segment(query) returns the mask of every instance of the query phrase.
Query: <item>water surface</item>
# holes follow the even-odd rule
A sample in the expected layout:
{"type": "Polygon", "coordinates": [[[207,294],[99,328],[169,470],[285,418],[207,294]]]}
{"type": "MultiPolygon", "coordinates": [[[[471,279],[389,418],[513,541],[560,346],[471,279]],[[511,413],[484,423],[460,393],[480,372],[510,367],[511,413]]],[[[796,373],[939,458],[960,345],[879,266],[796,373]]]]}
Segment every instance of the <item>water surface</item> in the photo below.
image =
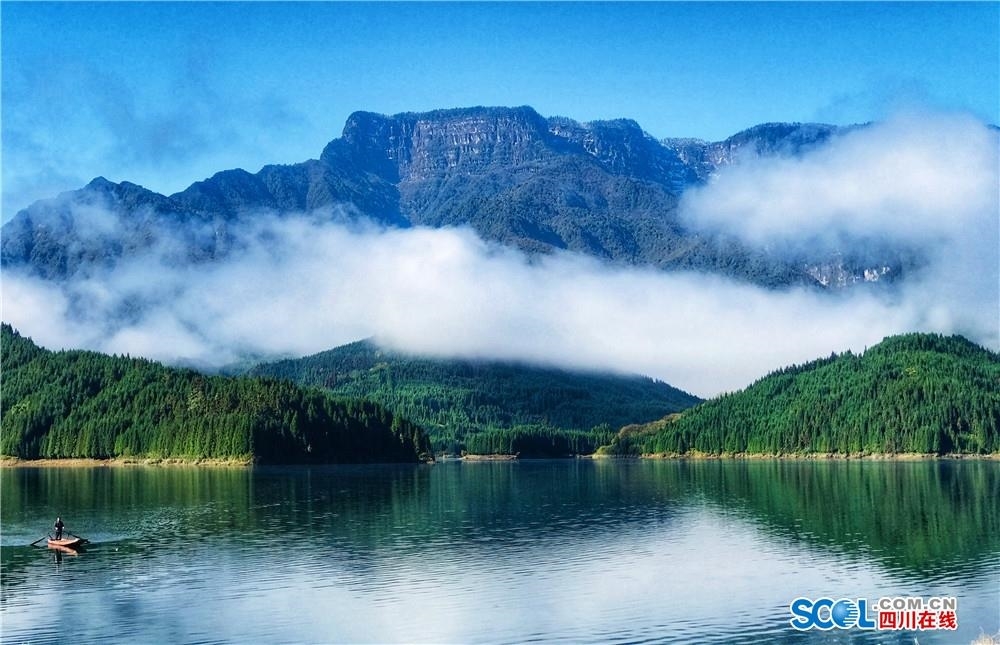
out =
{"type": "Polygon", "coordinates": [[[391,466],[232,469],[180,467],[6,469],[0,471],[2,579],[0,583],[0,636],[3,642],[433,642],[437,643],[610,642],[795,642],[965,643],[1000,628],[1000,467],[996,462],[676,462],[584,460],[391,466]],[[795,597],[872,598],[897,595],[958,597],[959,632],[796,632],[789,627],[788,603],[795,597]],[[44,533],[58,515],[95,544],[75,558],[26,545],[44,533]]]}

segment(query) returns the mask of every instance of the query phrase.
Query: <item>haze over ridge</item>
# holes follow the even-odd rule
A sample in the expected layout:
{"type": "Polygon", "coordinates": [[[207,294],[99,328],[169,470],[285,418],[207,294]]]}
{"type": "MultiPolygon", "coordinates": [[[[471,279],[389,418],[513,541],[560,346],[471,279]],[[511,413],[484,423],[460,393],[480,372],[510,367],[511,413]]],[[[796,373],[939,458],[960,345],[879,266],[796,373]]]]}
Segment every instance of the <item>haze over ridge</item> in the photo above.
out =
{"type": "MultiPolygon", "coordinates": [[[[280,211],[268,205],[235,209],[231,217],[217,218],[226,200],[198,185],[171,198],[196,212],[216,214],[173,232],[107,266],[61,276],[28,276],[8,260],[13,227],[4,227],[4,317],[46,346],[79,346],[216,365],[249,354],[305,354],[372,335],[393,347],[436,355],[477,356],[646,373],[702,395],[739,387],[772,368],[849,348],[860,349],[892,333],[915,330],[960,332],[989,347],[997,347],[996,242],[996,132],[961,114],[908,114],[870,127],[801,138],[801,125],[775,138],[745,136],[753,152],[734,164],[705,165],[690,141],[651,141],[634,122],[587,124],[548,118],[538,134],[581,146],[586,154],[553,158],[556,180],[537,180],[552,168],[529,156],[476,165],[476,153],[452,158],[449,152],[472,150],[491,133],[472,129],[465,140],[417,163],[470,170],[443,175],[462,189],[471,179],[494,190],[468,193],[492,201],[489,213],[521,213],[569,183],[584,205],[561,199],[562,218],[536,219],[557,234],[510,236],[512,225],[490,236],[490,217],[463,221],[467,200],[433,204],[440,187],[393,182],[403,165],[378,167],[385,150],[374,148],[359,177],[369,183],[343,182],[362,202],[330,199],[322,208],[280,211]],[[903,280],[882,292],[853,289],[833,297],[798,280],[762,278],[747,270],[747,257],[790,268],[814,249],[824,259],[858,248],[920,255],[903,280]],[[663,225],[677,234],[664,263],[608,254],[610,235],[587,255],[586,232],[611,224],[663,225]],[[626,208],[593,208],[594,195],[618,195],[624,189],[661,197],[626,208]],[[696,272],[675,259],[693,238],[715,253],[696,272]],[[400,221],[392,205],[378,196],[399,184],[399,203],[426,214],[421,221],[400,221]],[[226,224],[225,246],[198,247],[204,239],[219,239],[219,223],[226,224]],[[596,176],[608,184],[595,193],[579,193],[596,176]],[[200,249],[206,254],[180,262],[200,249]]],[[[75,244],[114,239],[122,219],[93,201],[73,204],[75,244]]],[[[345,126],[345,136],[329,145],[319,161],[304,164],[306,173],[342,153],[343,141],[364,152],[367,134],[380,130],[379,115],[357,114],[376,123],[345,126]]],[[[253,185],[247,173],[220,173],[240,200],[253,185]]],[[[128,185],[94,185],[119,200],[139,193],[128,185]]],[[[539,116],[524,109],[507,111],[529,122],[539,116]]],[[[515,127],[494,137],[525,135],[515,127]]],[[[511,145],[512,156],[532,147],[511,145]]]]}

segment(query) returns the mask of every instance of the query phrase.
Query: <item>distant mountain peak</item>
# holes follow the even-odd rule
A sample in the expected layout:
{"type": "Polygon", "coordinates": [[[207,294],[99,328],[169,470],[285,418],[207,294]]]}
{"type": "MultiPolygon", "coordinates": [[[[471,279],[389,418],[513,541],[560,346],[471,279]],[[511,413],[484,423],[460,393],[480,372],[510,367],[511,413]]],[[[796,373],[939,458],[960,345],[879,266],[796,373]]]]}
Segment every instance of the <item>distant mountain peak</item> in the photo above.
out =
{"type": "Polygon", "coordinates": [[[86,189],[95,190],[111,190],[118,186],[101,175],[91,180],[85,187],[86,189]]]}
{"type": "Polygon", "coordinates": [[[530,107],[472,107],[418,113],[410,112],[388,116],[369,112],[355,112],[348,118],[342,137],[328,144],[320,158],[324,163],[336,165],[348,158],[365,170],[393,183],[424,180],[457,172],[477,172],[496,164],[518,164],[530,159],[536,154],[531,148],[549,137],[547,121],[530,107]]]}
{"type": "Polygon", "coordinates": [[[100,176],[62,202],[40,201],[17,215],[4,228],[0,258],[4,267],[21,267],[59,280],[91,265],[112,266],[120,256],[142,253],[165,235],[180,235],[191,247],[178,255],[192,261],[215,261],[234,248],[230,222],[248,213],[271,212],[295,216],[330,208],[390,226],[469,226],[487,240],[517,247],[532,254],[567,249],[613,262],[719,273],[765,285],[816,284],[803,265],[744,246],[732,239],[686,231],[677,218],[678,197],[690,187],[704,183],[719,168],[736,162],[741,155],[797,154],[823,142],[840,130],[827,125],[768,123],[742,131],[721,142],[707,143],[692,138],[656,140],[630,118],[578,122],[565,117],[546,118],[530,107],[486,107],[480,106],[388,115],[358,110],[347,119],[342,136],[329,142],[318,159],[291,165],[268,165],[255,174],[239,168],[221,171],[168,197],[127,182],[116,184],[100,176]],[[124,239],[89,239],[75,224],[73,198],[93,199],[104,194],[124,239]]]}

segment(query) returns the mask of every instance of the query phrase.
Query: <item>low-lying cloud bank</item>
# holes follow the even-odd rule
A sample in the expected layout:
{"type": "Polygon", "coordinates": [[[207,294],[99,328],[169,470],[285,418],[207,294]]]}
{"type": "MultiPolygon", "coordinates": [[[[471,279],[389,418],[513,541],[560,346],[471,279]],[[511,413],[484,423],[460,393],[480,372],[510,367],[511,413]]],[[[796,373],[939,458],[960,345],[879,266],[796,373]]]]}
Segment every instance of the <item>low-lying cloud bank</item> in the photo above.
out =
{"type": "MultiPolygon", "coordinates": [[[[801,157],[767,157],[724,169],[705,187],[685,192],[681,212],[690,226],[722,229],[756,245],[810,246],[821,240],[839,244],[845,237],[886,237],[895,242],[929,243],[972,227],[991,225],[996,232],[998,166],[997,131],[966,115],[905,113],[885,122],[853,129],[801,157]],[[993,213],[992,223],[982,216],[993,213]]],[[[997,239],[989,240],[995,249],[997,239]]]]}
{"type": "Polygon", "coordinates": [[[996,350],[1000,345],[998,316],[997,133],[964,119],[938,116],[951,128],[922,131],[915,119],[859,130],[799,160],[767,160],[735,167],[692,196],[686,207],[689,226],[722,227],[765,245],[775,239],[810,240],[827,232],[918,244],[930,263],[893,292],[858,289],[833,295],[807,289],[772,291],[707,275],[617,267],[570,253],[530,259],[519,252],[485,243],[468,229],[391,230],[261,214],[249,218],[239,235],[245,248],[220,262],[177,268],[164,263],[165,254],[153,253],[122,264],[108,273],[59,286],[6,271],[2,283],[3,317],[44,346],[81,348],[212,365],[226,364],[247,355],[303,355],[369,336],[399,349],[436,355],[510,359],[573,367],[641,372],[704,396],[739,388],[773,369],[847,349],[861,350],[888,335],[909,331],[961,333],[996,350]]]}

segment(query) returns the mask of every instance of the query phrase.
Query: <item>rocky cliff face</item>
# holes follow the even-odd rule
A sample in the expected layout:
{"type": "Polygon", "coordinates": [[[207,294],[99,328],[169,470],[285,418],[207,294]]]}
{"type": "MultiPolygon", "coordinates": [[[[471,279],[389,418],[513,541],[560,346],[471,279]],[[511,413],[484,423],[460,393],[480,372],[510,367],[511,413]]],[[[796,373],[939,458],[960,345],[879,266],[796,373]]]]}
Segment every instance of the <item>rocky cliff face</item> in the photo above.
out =
{"type": "Polygon", "coordinates": [[[28,206],[4,227],[0,258],[4,267],[18,267],[53,280],[112,264],[166,238],[183,240],[173,256],[177,262],[208,262],[232,250],[231,229],[238,220],[264,211],[296,216],[334,208],[351,218],[365,217],[389,226],[470,225],[484,238],[535,252],[568,249],[623,263],[717,272],[768,286],[822,282],[813,264],[773,257],[728,238],[703,236],[686,230],[676,220],[677,197],[687,188],[705,181],[718,169],[747,155],[796,154],[825,141],[839,130],[829,125],[762,124],[715,144],[691,139],[655,140],[630,119],[582,123],[559,117],[546,119],[528,107],[512,108],[472,108],[387,116],[360,111],[350,116],[341,137],[327,144],[319,159],[288,166],[268,166],[253,174],[240,169],[224,171],[167,198],[126,182],[117,185],[100,178],[82,189],[28,206]]]}
{"type": "Polygon", "coordinates": [[[473,108],[387,116],[364,112],[353,113],[346,123],[342,138],[328,144],[320,160],[335,165],[347,158],[393,183],[419,182],[461,173],[477,175],[495,166],[510,168],[563,155],[587,155],[609,173],[661,183],[678,192],[701,181],[721,166],[732,164],[739,158],[775,154],[798,154],[823,142],[842,128],[816,124],[763,124],[737,134],[724,141],[711,143],[693,139],[655,140],[631,119],[580,123],[564,117],[543,118],[529,107],[512,108],[473,108]]]}
{"type": "Polygon", "coordinates": [[[321,157],[322,161],[335,165],[348,159],[394,183],[417,182],[461,173],[474,174],[493,166],[515,167],[539,158],[548,139],[545,119],[527,107],[506,109],[485,108],[439,111],[422,114],[407,113],[391,117],[359,111],[349,117],[341,139],[328,145],[321,157]]]}

